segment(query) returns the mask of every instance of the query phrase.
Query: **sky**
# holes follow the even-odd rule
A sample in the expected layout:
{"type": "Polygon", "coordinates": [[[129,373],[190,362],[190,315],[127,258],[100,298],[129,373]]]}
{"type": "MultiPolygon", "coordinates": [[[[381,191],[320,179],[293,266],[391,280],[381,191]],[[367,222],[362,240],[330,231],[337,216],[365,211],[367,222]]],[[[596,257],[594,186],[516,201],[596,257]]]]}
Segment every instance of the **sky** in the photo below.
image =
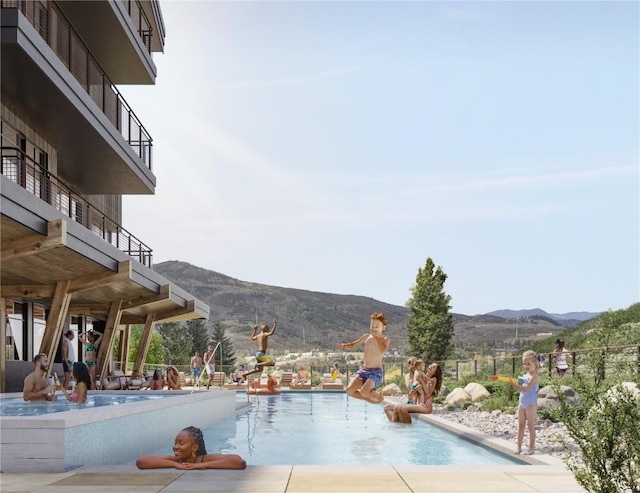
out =
{"type": "Polygon", "coordinates": [[[124,197],[123,226],[154,250],[154,263],[175,259],[246,281],[331,293],[360,295],[400,306],[407,303],[418,272],[429,256],[448,276],[444,289],[451,297],[452,312],[472,315],[500,309],[542,309],[550,313],[622,309],[640,300],[640,15],[638,2],[456,2],[327,2],[160,1],[166,28],[165,53],[153,54],[158,71],[156,86],[119,86],[120,91],[154,140],[153,169],[158,181],[155,195],[124,197]]]}

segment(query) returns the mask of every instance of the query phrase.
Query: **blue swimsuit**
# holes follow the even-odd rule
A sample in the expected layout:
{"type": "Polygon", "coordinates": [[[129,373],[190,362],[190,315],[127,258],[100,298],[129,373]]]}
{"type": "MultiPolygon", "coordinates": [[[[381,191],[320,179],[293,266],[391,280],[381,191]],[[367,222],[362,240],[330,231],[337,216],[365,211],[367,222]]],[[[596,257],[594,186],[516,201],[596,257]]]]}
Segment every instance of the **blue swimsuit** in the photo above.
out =
{"type": "MultiPolygon", "coordinates": [[[[538,383],[535,383],[529,390],[525,392],[520,392],[520,397],[519,402],[522,409],[526,409],[532,405],[537,405],[537,401],[538,383]]],[[[522,381],[521,385],[526,385],[532,377],[528,374],[518,378],[519,382],[522,381]]]]}

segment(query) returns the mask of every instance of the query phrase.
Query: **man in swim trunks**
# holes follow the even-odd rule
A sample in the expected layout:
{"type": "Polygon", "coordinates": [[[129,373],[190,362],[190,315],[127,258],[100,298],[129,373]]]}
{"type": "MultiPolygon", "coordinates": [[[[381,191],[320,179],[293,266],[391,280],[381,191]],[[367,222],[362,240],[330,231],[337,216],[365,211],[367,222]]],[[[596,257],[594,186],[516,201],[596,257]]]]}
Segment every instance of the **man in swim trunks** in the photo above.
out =
{"type": "Polygon", "coordinates": [[[275,362],[268,356],[266,354],[269,337],[275,334],[277,324],[277,320],[274,320],[271,330],[267,324],[261,324],[261,333],[255,334],[259,326],[254,324],[251,339],[258,342],[258,350],[255,354],[257,362],[253,370],[244,374],[244,379],[249,375],[262,372],[265,366],[274,366],[275,362]]]}
{"type": "Polygon", "coordinates": [[[64,335],[62,341],[62,357],[64,376],[63,388],[70,389],[70,383],[72,376],[72,369],[75,358],[74,348],[71,342],[74,338],[75,335],[73,330],[67,330],[64,335]]]}
{"type": "Polygon", "coordinates": [[[206,350],[204,354],[205,371],[207,375],[207,384],[206,388],[209,389],[215,373],[214,354],[212,346],[208,345],[206,350]]]}
{"type": "Polygon", "coordinates": [[[342,343],[338,345],[342,349],[348,348],[351,349],[364,343],[364,348],[363,367],[359,369],[355,377],[349,384],[346,390],[347,395],[373,403],[379,403],[383,401],[383,395],[375,390],[378,385],[382,382],[382,363],[383,357],[389,346],[390,339],[382,334],[386,330],[387,322],[383,312],[377,312],[371,315],[370,330],[370,334],[365,334],[357,340],[351,343],[342,343]]]}
{"type": "Polygon", "coordinates": [[[194,384],[197,381],[200,375],[203,361],[200,356],[198,351],[195,351],[195,355],[191,358],[190,363],[194,384]]]}

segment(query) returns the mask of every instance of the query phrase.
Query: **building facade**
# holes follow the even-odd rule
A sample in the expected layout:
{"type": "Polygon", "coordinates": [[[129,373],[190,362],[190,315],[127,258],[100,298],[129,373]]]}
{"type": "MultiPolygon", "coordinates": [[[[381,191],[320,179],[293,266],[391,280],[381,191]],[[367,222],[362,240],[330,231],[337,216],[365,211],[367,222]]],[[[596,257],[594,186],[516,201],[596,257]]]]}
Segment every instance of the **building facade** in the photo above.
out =
{"type": "Polygon", "coordinates": [[[165,34],[160,7],[156,0],[0,0],[1,40],[0,65],[0,135],[1,151],[0,178],[1,212],[0,329],[5,335],[0,342],[0,391],[20,391],[24,375],[32,370],[31,358],[40,351],[55,359],[63,332],[69,328],[83,331],[90,327],[104,334],[98,353],[97,374],[104,375],[115,366],[134,365],[134,371],[141,371],[154,323],[209,317],[209,307],[152,270],[152,249],[123,226],[122,196],[126,194],[154,194],[157,181],[153,172],[153,141],[148,131],[118,90],[117,84],[155,84],[156,70],[152,55],[163,50],[165,34]],[[127,362],[128,328],[133,324],[144,324],[143,339],[135,362],[127,362]],[[113,358],[116,339],[121,343],[113,358]]]}

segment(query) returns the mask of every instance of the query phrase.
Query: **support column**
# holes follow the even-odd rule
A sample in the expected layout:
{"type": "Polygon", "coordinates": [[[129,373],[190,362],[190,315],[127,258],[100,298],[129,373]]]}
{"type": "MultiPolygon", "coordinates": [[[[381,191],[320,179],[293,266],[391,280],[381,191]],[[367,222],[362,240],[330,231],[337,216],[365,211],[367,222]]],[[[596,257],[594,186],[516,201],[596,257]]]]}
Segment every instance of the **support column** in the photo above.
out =
{"type": "Polygon", "coordinates": [[[96,376],[99,376],[102,380],[107,374],[107,369],[112,352],[115,340],[115,335],[118,325],[119,325],[122,312],[121,309],[122,301],[120,300],[111,304],[107,321],[105,327],[103,338],[99,347],[97,359],[96,372],[96,376]]]}
{"type": "Polygon", "coordinates": [[[121,331],[121,336],[119,340],[118,354],[117,359],[122,362],[123,366],[123,370],[125,374],[128,367],[128,353],[130,341],[130,325],[126,324],[121,331]]]}
{"type": "Polygon", "coordinates": [[[154,324],[155,314],[146,315],[145,324],[138,349],[134,365],[133,372],[134,375],[143,375],[143,368],[146,358],[151,340],[152,331],[154,324]]]}
{"type": "MultiPolygon", "coordinates": [[[[68,292],[70,280],[57,282],[56,286],[51,304],[51,308],[48,314],[44,333],[39,353],[46,353],[51,363],[54,361],[55,355],[62,336],[65,321],[68,312],[71,296],[68,292]]],[[[54,364],[49,365],[48,375],[50,375],[54,364]]]]}

